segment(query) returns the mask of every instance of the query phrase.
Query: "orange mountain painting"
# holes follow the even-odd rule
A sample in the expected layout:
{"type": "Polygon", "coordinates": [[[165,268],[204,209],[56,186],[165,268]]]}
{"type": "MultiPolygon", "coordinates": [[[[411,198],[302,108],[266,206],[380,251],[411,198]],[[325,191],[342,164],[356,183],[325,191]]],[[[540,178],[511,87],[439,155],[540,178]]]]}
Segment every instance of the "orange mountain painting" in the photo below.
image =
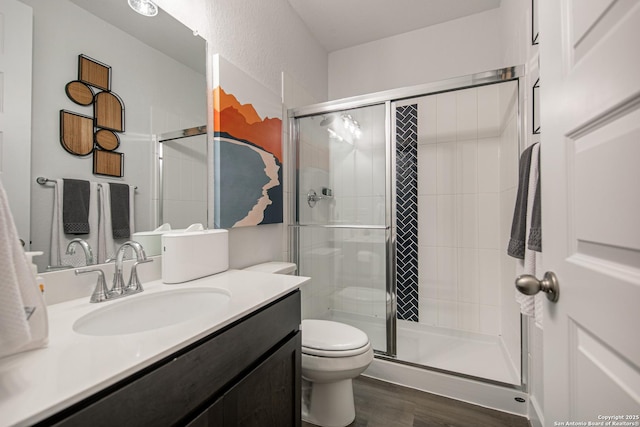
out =
{"type": "MultiPolygon", "coordinates": [[[[252,103],[241,103],[231,91],[226,91],[219,85],[213,89],[215,166],[214,186],[215,188],[214,221],[216,228],[229,228],[283,222],[282,164],[282,120],[278,117],[260,116],[252,103]]],[[[273,96],[274,112],[281,107],[280,100],[266,89],[262,96],[273,96]]],[[[235,67],[220,58],[219,71],[222,75],[222,68],[235,67]]],[[[240,72],[245,79],[251,79],[236,68],[232,75],[237,80],[240,72]]]]}
{"type": "Polygon", "coordinates": [[[238,100],[232,95],[227,93],[219,86],[214,89],[214,132],[224,132],[236,138],[250,142],[275,155],[282,162],[282,120],[278,118],[269,118],[261,119],[251,104],[240,104],[238,100]]]}

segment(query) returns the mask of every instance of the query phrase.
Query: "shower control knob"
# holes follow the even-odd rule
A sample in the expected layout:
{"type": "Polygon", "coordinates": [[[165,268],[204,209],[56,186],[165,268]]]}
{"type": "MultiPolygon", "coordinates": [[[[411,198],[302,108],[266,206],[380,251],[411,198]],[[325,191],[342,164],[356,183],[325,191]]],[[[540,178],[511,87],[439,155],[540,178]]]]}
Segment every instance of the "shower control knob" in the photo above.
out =
{"type": "Polygon", "coordinates": [[[546,293],[548,299],[552,302],[557,302],[559,298],[559,284],[556,275],[552,272],[545,272],[543,280],[539,280],[534,276],[526,274],[518,276],[515,281],[515,285],[518,291],[526,295],[534,295],[541,291],[546,293]]]}
{"type": "Polygon", "coordinates": [[[315,207],[316,203],[323,197],[317,195],[316,191],[312,189],[308,191],[307,198],[307,202],[310,208],[311,208],[315,207]]]}

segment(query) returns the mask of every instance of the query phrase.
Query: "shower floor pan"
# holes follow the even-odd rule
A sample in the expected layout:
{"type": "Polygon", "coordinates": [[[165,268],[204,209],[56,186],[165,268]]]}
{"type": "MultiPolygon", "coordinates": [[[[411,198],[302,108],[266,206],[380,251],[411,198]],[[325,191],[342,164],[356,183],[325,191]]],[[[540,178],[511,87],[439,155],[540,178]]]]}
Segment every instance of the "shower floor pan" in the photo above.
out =
{"type": "MultiPolygon", "coordinates": [[[[508,356],[500,337],[436,327],[401,320],[397,320],[397,360],[414,364],[486,379],[503,383],[516,385],[520,385],[520,376],[508,356]]],[[[367,319],[363,316],[355,315],[338,311],[332,311],[326,319],[346,323],[365,331],[369,336],[374,348],[380,350],[385,349],[385,331],[382,319],[367,319]]]]}
{"type": "Polygon", "coordinates": [[[404,361],[491,380],[516,385],[520,385],[520,377],[509,358],[499,337],[428,326],[405,321],[398,321],[397,336],[397,358],[404,361]]]}

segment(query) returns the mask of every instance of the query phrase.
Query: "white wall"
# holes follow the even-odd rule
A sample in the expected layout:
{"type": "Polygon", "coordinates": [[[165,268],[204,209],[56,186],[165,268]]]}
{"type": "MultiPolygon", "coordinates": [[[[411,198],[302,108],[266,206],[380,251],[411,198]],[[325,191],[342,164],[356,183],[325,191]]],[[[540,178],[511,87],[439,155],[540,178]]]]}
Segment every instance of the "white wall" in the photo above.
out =
{"type": "Polygon", "coordinates": [[[531,0],[509,0],[507,1],[502,1],[499,10],[500,15],[499,22],[502,54],[502,62],[506,65],[513,65],[526,64],[531,50],[531,0]]]}
{"type": "MultiPolygon", "coordinates": [[[[327,53],[313,37],[286,0],[275,0],[267,2],[259,0],[240,1],[230,0],[209,1],[205,0],[158,0],[157,4],[191,28],[198,31],[209,43],[208,50],[210,57],[218,53],[274,92],[286,95],[284,104],[287,108],[327,100],[327,53]]],[[[286,259],[288,255],[287,227],[279,224],[256,226],[230,230],[230,267],[239,268],[260,262],[286,259]]],[[[283,124],[283,135],[289,135],[286,120],[283,124]]],[[[289,213],[285,200],[285,216],[289,213]]],[[[285,177],[289,166],[284,165],[285,177]]],[[[285,185],[285,198],[289,194],[285,185]]]]}
{"type": "Polygon", "coordinates": [[[501,38],[501,9],[494,9],[489,11],[357,46],[329,53],[329,99],[334,99],[420,84],[499,68],[503,66],[503,44],[501,38]]]}
{"type": "MultiPolygon", "coordinates": [[[[136,210],[135,222],[137,230],[148,230],[155,225],[155,194],[153,185],[155,162],[152,133],[202,124],[206,121],[206,97],[204,76],[181,64],[67,1],[46,2],[25,0],[34,10],[34,44],[33,67],[31,224],[32,250],[49,250],[53,201],[53,185],[41,186],[35,183],[35,177],[84,179],[101,182],[121,182],[138,186],[135,202],[136,210]],[[67,153],[59,142],[59,110],[64,109],[91,116],[93,108],[76,105],[66,96],[64,88],[68,82],[77,79],[78,56],[82,53],[112,66],[112,90],[122,98],[125,106],[125,133],[119,134],[121,143],[117,151],[125,154],[123,179],[92,175],[92,156],[80,158],[67,153]]],[[[47,267],[49,256],[36,258],[40,268],[47,267]]]]}

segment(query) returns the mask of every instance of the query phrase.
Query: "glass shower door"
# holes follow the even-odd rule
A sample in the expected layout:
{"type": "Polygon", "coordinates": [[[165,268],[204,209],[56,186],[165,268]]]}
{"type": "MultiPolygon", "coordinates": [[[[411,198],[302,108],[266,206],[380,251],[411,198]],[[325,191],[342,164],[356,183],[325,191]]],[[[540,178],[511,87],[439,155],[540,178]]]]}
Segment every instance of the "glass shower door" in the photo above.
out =
{"type": "Polygon", "coordinates": [[[393,328],[387,324],[395,321],[395,310],[390,269],[391,227],[389,198],[390,194],[387,113],[387,104],[378,105],[308,116],[296,119],[296,134],[295,149],[297,157],[296,207],[295,222],[292,227],[294,247],[300,275],[310,276],[312,280],[302,291],[303,318],[334,320],[355,326],[367,333],[375,351],[389,353],[393,328]]]}

